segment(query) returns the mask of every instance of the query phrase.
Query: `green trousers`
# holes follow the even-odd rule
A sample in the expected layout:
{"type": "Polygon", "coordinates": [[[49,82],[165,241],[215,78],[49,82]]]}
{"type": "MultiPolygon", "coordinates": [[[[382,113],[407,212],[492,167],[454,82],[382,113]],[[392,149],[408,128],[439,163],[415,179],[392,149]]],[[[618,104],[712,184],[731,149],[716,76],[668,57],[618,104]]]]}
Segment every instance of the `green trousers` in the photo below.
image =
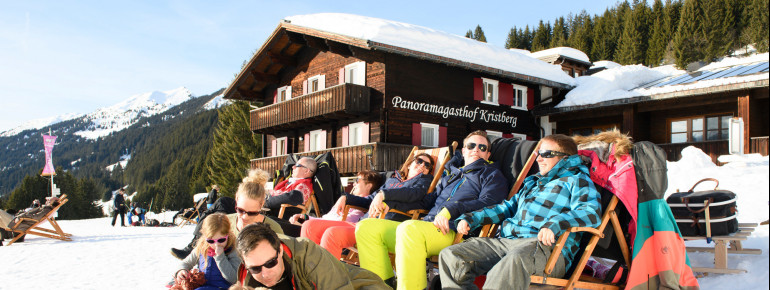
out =
{"type": "Polygon", "coordinates": [[[356,238],[359,255],[360,266],[377,274],[384,280],[394,276],[388,253],[395,253],[396,272],[398,276],[398,289],[423,289],[427,287],[426,258],[438,255],[442,249],[452,244],[456,233],[452,231],[444,235],[430,222],[418,220],[411,220],[403,222],[369,218],[358,223],[356,229],[356,238]]]}

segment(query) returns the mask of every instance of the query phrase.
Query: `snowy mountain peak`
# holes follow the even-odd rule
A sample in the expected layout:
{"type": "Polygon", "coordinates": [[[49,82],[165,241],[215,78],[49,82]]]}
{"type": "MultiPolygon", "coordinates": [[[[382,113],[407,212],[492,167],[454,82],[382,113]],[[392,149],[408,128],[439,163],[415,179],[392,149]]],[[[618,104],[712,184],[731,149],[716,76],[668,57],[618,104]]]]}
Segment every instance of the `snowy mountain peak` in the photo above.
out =
{"type": "Polygon", "coordinates": [[[86,130],[79,131],[75,133],[80,136],[88,139],[96,139],[127,128],[136,123],[140,118],[155,115],[163,112],[194,97],[190,91],[185,87],[181,87],[176,89],[165,91],[157,91],[139,94],[133,96],[115,105],[108,107],[99,109],[93,113],[87,114],[84,118],[90,124],[86,130]]]}
{"type": "Polygon", "coordinates": [[[58,116],[38,119],[28,121],[21,125],[3,132],[0,132],[0,137],[8,137],[16,135],[22,132],[22,131],[34,129],[34,130],[41,129],[47,126],[57,123],[77,118],[83,115],[81,114],[71,113],[58,116]]]}

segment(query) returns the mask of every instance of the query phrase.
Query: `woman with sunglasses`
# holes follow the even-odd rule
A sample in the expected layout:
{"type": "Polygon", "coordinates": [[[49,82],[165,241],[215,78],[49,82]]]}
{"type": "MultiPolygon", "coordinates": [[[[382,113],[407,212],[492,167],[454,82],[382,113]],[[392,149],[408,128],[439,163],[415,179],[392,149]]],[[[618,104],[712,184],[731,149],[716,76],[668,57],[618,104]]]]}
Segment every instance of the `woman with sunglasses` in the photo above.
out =
{"type": "Polygon", "coordinates": [[[241,260],[234,248],[236,237],[231,230],[230,220],[223,213],[216,213],[209,216],[203,221],[201,230],[202,236],[198,241],[194,251],[183,260],[180,268],[175,275],[175,284],[180,285],[191,278],[191,273],[199,272],[203,273],[207,283],[195,289],[203,290],[214,289],[225,289],[237,282],[237,270],[241,263],[241,260]]]}

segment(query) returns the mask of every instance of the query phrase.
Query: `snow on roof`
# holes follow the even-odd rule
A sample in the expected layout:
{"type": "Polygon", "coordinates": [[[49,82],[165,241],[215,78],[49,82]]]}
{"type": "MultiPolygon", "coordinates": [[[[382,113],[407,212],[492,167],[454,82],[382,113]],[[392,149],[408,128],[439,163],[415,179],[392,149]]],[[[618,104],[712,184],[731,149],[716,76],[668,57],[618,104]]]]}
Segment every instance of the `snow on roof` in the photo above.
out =
{"type": "Polygon", "coordinates": [[[603,60],[599,61],[593,62],[593,65],[588,69],[591,69],[603,67],[608,69],[623,66],[618,63],[612,61],[606,60],[603,60]]]}
{"type": "Polygon", "coordinates": [[[399,22],[363,16],[339,13],[321,13],[305,15],[291,16],[284,19],[290,24],[364,40],[380,43],[439,56],[519,74],[536,77],[563,84],[572,85],[575,80],[562,72],[561,66],[549,64],[527,56],[523,54],[464,37],[421,26],[399,22]]]}
{"type": "Polygon", "coordinates": [[[703,67],[696,72],[688,73],[677,69],[670,65],[653,68],[649,68],[639,65],[621,66],[605,70],[590,76],[583,76],[576,79],[577,86],[566,95],[565,100],[558,104],[556,108],[596,104],[607,101],[643,96],[650,96],[689,90],[770,79],[768,72],[732,76],[708,78],[702,80],[696,77],[717,70],[726,71],[725,67],[740,65],[747,65],[768,61],[768,53],[741,58],[729,57],[703,67]],[[689,76],[691,77],[690,81],[667,84],[666,80],[689,76]]]}
{"type": "Polygon", "coordinates": [[[530,53],[530,57],[539,58],[554,55],[559,55],[567,57],[588,63],[591,63],[590,59],[585,53],[579,50],[569,47],[557,47],[530,53]]]}

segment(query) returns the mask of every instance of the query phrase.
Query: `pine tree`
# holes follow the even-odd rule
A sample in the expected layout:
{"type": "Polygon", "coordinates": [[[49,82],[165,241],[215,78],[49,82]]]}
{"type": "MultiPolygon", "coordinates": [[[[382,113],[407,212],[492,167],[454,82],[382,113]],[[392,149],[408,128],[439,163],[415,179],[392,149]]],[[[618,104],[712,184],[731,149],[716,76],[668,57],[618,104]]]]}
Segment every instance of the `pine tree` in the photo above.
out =
{"type": "Polygon", "coordinates": [[[465,35],[466,38],[469,38],[474,39],[473,32],[474,31],[468,30],[465,35]]]}
{"type": "Polygon", "coordinates": [[[523,40],[522,43],[523,47],[518,47],[520,48],[532,51],[532,47],[533,33],[530,29],[528,25],[526,25],[525,28],[524,32],[519,34],[521,35],[523,40]]]}
{"type": "Polygon", "coordinates": [[[580,50],[584,52],[588,55],[590,55],[592,49],[591,44],[592,46],[593,25],[592,20],[584,9],[581,13],[574,18],[573,24],[576,28],[571,29],[572,33],[569,35],[568,44],[571,47],[580,50]]]}
{"type": "Polygon", "coordinates": [[[674,40],[674,45],[675,61],[678,68],[684,69],[692,62],[702,60],[704,56],[703,49],[706,45],[706,38],[703,27],[704,20],[701,0],[686,0],[682,8],[679,24],[674,40]]]}
{"type": "Polygon", "coordinates": [[[612,60],[614,52],[614,41],[611,37],[610,28],[613,16],[611,10],[607,9],[602,16],[597,16],[594,21],[593,40],[591,51],[591,59],[598,60],[612,60]]]}
{"type": "Polygon", "coordinates": [[[626,20],[626,16],[630,16],[631,6],[627,0],[623,0],[625,1],[619,3],[613,12],[610,18],[610,25],[608,30],[610,34],[609,38],[610,44],[610,48],[612,52],[612,60],[618,61],[618,50],[620,43],[621,38],[623,37],[624,27],[626,20]]]}
{"type": "Polygon", "coordinates": [[[568,32],[568,28],[566,26],[564,17],[560,17],[555,20],[555,22],[553,27],[553,31],[549,47],[561,47],[567,45],[568,32]]]}
{"type": "Polygon", "coordinates": [[[663,33],[663,37],[666,41],[665,50],[662,62],[667,64],[671,64],[675,63],[674,41],[673,39],[677,30],[683,4],[680,0],[666,0],[666,4],[664,8],[663,33]]]}
{"type": "Polygon", "coordinates": [[[531,48],[532,51],[538,51],[543,50],[549,48],[551,34],[550,27],[550,22],[547,26],[541,19],[537,28],[534,32],[534,36],[533,36],[531,48]]]}
{"type": "Polygon", "coordinates": [[[768,0],[752,0],[749,6],[749,12],[750,18],[748,27],[744,28],[749,31],[748,33],[750,41],[754,44],[758,52],[766,52],[769,50],[768,31],[770,24],[768,20],[768,0]]]}
{"type": "Polygon", "coordinates": [[[619,44],[616,59],[622,64],[635,64],[644,63],[646,59],[646,52],[648,39],[647,35],[648,7],[645,0],[640,1],[635,1],[633,8],[626,11],[623,34],[619,44]]]}
{"type": "Polygon", "coordinates": [[[485,35],[480,25],[476,25],[478,26],[475,29],[474,35],[474,39],[475,39],[481,42],[487,42],[485,35]]]}
{"type": "Polygon", "coordinates": [[[208,178],[212,183],[220,185],[221,193],[231,197],[250,166],[250,159],[258,157],[258,152],[261,152],[261,144],[260,137],[249,130],[250,119],[249,112],[249,104],[245,102],[235,102],[219,109],[219,121],[214,136],[210,159],[207,165],[208,178]]]}
{"type": "Polygon", "coordinates": [[[652,9],[652,13],[649,18],[652,25],[649,39],[647,46],[647,57],[645,64],[649,66],[655,66],[660,65],[662,59],[665,53],[666,47],[668,40],[665,36],[664,17],[664,7],[661,0],[655,0],[652,9]]]}
{"type": "Polygon", "coordinates": [[[505,48],[508,49],[515,48],[519,48],[521,40],[519,37],[518,32],[515,26],[509,31],[509,33],[506,39],[505,48]]]}
{"type": "Polygon", "coordinates": [[[711,0],[706,2],[703,8],[705,21],[704,25],[704,31],[706,38],[707,45],[704,51],[704,60],[710,62],[715,60],[719,57],[726,55],[732,46],[733,41],[729,37],[729,28],[734,26],[734,17],[732,13],[732,9],[725,9],[728,1],[722,0],[711,0]]]}

